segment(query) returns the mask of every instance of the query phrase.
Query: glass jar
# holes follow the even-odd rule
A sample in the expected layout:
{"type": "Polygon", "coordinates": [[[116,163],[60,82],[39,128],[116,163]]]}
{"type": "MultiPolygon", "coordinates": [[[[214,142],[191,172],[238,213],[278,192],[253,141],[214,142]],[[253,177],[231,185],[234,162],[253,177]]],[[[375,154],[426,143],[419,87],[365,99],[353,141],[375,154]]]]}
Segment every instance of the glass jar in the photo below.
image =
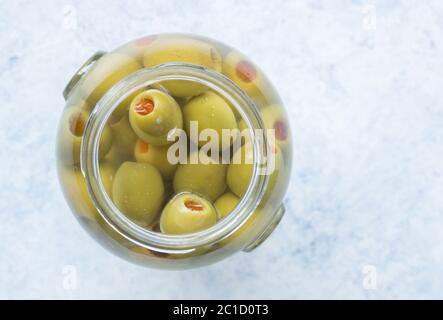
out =
{"type": "MultiPolygon", "coordinates": [[[[104,246],[125,259],[147,266],[175,269],[195,267],[215,262],[241,250],[249,252],[266,239],[280,221],[285,211],[282,202],[289,181],[292,158],[291,135],[285,112],[278,94],[261,70],[236,50],[216,41],[192,35],[162,34],[148,36],[128,43],[109,53],[98,52],[87,61],[74,76],[64,90],[66,105],[60,120],[57,139],[57,155],[59,179],[67,202],[83,227],[104,246]],[[190,118],[210,129],[228,128],[243,130],[244,136],[236,135],[211,146],[206,159],[219,160],[207,163],[202,153],[206,145],[200,141],[201,135],[192,135],[188,126],[190,118]],[[176,158],[182,161],[177,164],[170,161],[168,150],[186,133],[184,140],[189,152],[176,158]],[[183,202],[192,214],[182,213],[177,206],[169,205],[180,201],[179,195],[197,197],[197,202],[183,202]],[[157,113],[148,126],[144,116],[151,113],[154,107],[157,113]],[[164,231],[188,227],[190,232],[164,231]],[[169,226],[178,221],[186,222],[175,229],[169,226]],[[192,155],[197,155],[197,164],[189,164],[192,155]],[[196,229],[196,224],[210,221],[206,226],[196,229]]],[[[212,136],[207,142],[217,142],[212,136]]]]}

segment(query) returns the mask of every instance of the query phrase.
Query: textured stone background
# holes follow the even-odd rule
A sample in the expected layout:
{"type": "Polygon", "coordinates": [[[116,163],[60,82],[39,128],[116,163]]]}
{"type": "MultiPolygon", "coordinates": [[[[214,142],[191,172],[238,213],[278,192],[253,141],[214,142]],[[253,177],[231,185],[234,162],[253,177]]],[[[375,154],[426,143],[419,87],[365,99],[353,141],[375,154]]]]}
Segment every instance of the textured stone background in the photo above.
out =
{"type": "Polygon", "coordinates": [[[0,184],[0,298],[351,298],[443,298],[443,100],[442,87],[443,65],[443,5],[441,1],[353,1],[347,0],[325,1],[191,1],[144,0],[140,1],[0,1],[0,184]],[[201,269],[177,272],[152,270],[129,264],[104,250],[85,233],[73,218],[61,194],[56,175],[54,149],[56,127],[63,105],[61,91],[75,69],[97,49],[109,50],[129,40],[146,34],[177,31],[202,34],[229,43],[247,54],[264,69],[279,89],[290,115],[295,144],[292,183],[287,196],[287,213],[281,225],[264,245],[251,254],[238,254],[220,263],[201,269]],[[77,286],[66,286],[66,276],[76,271],[77,286]]]}

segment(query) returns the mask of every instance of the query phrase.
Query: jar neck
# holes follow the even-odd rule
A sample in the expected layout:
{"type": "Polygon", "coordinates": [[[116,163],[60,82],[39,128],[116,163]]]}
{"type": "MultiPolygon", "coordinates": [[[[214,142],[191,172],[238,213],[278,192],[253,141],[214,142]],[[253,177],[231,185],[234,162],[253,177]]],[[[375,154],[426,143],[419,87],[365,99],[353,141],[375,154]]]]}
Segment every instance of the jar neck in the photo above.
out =
{"type": "Polygon", "coordinates": [[[142,246],[171,252],[175,251],[192,250],[197,247],[213,244],[225,238],[239,228],[251,215],[262,198],[268,179],[268,175],[260,174],[261,159],[266,159],[268,150],[266,140],[266,136],[262,137],[264,143],[260,143],[255,136],[256,129],[264,129],[260,114],[254,102],[231,80],[219,73],[199,66],[182,63],[168,63],[152,68],[146,68],[132,74],[119,82],[110,89],[97,104],[90,116],[84,132],[84,137],[81,148],[81,169],[86,179],[91,198],[101,215],[116,231],[129,240],[142,246]],[[149,86],[155,86],[164,81],[179,80],[190,81],[202,84],[221,95],[235,107],[251,131],[252,150],[254,159],[251,182],[245,194],[235,209],[226,217],[210,228],[195,233],[183,235],[166,235],[148,230],[135,223],[125,216],[115,205],[105,190],[99,171],[99,143],[101,135],[109,118],[119,103],[136,91],[149,86]]]}

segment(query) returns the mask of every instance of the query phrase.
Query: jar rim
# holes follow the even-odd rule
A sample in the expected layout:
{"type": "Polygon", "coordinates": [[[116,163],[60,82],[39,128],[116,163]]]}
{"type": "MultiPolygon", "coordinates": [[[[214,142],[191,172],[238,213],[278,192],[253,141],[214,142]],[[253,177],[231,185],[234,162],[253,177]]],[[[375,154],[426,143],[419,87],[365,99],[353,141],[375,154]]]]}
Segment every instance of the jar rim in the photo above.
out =
{"type": "Polygon", "coordinates": [[[219,93],[237,109],[249,129],[260,129],[264,127],[258,108],[252,99],[236,84],[221,73],[193,64],[173,62],[159,65],[154,67],[141,69],[126,77],[113,86],[99,101],[91,113],[85,128],[81,147],[80,164],[82,172],[85,177],[88,190],[93,202],[103,219],[118,233],[130,241],[150,249],[160,249],[166,252],[192,250],[199,247],[216,243],[227,237],[243,225],[250,217],[260,202],[262,198],[269,179],[268,175],[259,174],[261,162],[256,159],[266,159],[268,151],[266,134],[263,138],[265,143],[260,143],[255,137],[254,130],[251,132],[252,149],[254,162],[251,181],[245,193],[233,211],[226,217],[207,229],[193,233],[181,235],[167,235],[149,230],[137,224],[123,214],[115,205],[105,190],[99,169],[99,143],[101,135],[112,113],[122,100],[139,89],[169,80],[182,80],[200,83],[219,93]]]}

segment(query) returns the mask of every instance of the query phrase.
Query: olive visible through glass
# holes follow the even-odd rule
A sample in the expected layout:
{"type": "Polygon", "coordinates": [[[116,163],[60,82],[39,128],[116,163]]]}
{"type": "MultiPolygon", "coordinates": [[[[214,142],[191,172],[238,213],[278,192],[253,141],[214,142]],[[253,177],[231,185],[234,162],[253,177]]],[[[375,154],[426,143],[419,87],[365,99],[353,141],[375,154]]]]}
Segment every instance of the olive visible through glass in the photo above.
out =
{"type": "MultiPolygon", "coordinates": [[[[106,191],[118,209],[134,222],[150,230],[167,234],[184,234],[196,232],[211,227],[231,213],[245,194],[251,179],[253,163],[246,163],[245,159],[252,159],[252,148],[251,141],[234,136],[226,141],[221,139],[224,129],[237,130],[245,128],[245,122],[236,108],[224,97],[200,83],[181,80],[163,81],[160,86],[143,88],[128,96],[113,112],[100,140],[100,168],[106,191]],[[194,146],[194,153],[189,152],[177,163],[171,163],[168,152],[177,139],[170,139],[170,133],[182,129],[186,134],[186,146],[194,146]],[[192,123],[198,123],[198,134],[204,133],[206,129],[211,129],[221,137],[213,143],[209,135],[206,140],[192,140],[192,123]],[[228,149],[232,158],[235,153],[243,154],[241,163],[220,163],[220,155],[228,149]],[[197,161],[192,164],[191,157],[209,145],[216,148],[216,154],[199,155],[197,161]]],[[[66,185],[75,180],[80,189],[67,192],[72,201],[80,201],[87,196],[85,184],[78,173],[80,146],[85,125],[94,106],[113,85],[128,75],[144,67],[151,67],[170,62],[182,62],[202,66],[224,74],[252,98],[260,111],[265,127],[275,131],[275,145],[271,147],[276,156],[275,169],[270,178],[269,186],[265,196],[278,203],[288,178],[282,173],[290,156],[287,148],[290,135],[286,117],[276,94],[261,71],[242,54],[221,44],[194,37],[164,35],[145,37],[134,41],[117,50],[106,55],[94,65],[80,84],[76,98],[66,109],[59,139],[59,151],[63,168],[62,179],[66,185]]],[[[267,212],[259,206],[250,221],[267,212]]],[[[88,198],[88,212],[93,212],[88,218],[96,219],[92,204],[88,198]]],[[[253,222],[249,222],[235,233],[247,232],[253,222]]]]}

